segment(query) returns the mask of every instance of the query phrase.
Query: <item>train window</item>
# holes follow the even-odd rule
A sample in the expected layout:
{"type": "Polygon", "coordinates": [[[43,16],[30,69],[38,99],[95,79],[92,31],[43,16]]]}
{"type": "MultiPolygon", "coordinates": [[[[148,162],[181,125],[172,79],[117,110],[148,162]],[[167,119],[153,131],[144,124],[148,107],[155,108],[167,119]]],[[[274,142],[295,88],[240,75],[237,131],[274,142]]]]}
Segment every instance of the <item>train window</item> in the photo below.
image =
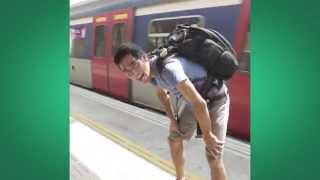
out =
{"type": "Polygon", "coordinates": [[[105,27],[104,25],[100,25],[95,28],[95,56],[98,57],[105,57],[106,53],[105,55],[105,27]]]}
{"type": "Polygon", "coordinates": [[[85,34],[86,30],[85,27],[80,27],[82,28],[71,28],[70,31],[70,36],[71,34],[70,41],[70,48],[71,57],[80,58],[84,56],[85,54],[85,34]]]}
{"type": "Polygon", "coordinates": [[[245,47],[242,53],[241,57],[240,66],[240,70],[243,72],[248,72],[249,74],[250,70],[250,35],[249,28],[248,26],[248,30],[247,37],[245,47]]]}
{"type": "Polygon", "coordinates": [[[147,50],[151,50],[157,47],[159,47],[166,43],[166,38],[169,34],[169,33],[173,31],[178,24],[198,24],[198,25],[203,27],[204,25],[204,17],[199,15],[195,16],[182,16],[178,17],[162,18],[152,20],[149,24],[149,31],[148,35],[149,39],[147,50]]]}
{"type": "Polygon", "coordinates": [[[126,38],[124,37],[126,37],[126,33],[127,25],[124,23],[118,23],[120,24],[116,24],[113,26],[112,35],[112,54],[116,54],[115,53],[117,49],[121,44],[125,42],[126,38]]]}

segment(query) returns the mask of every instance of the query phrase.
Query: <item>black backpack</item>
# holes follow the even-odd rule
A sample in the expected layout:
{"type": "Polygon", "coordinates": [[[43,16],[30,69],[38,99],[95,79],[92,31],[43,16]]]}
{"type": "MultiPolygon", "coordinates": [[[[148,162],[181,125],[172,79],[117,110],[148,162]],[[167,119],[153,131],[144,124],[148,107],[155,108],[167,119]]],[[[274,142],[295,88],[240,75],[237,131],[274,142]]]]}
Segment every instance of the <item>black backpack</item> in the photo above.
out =
{"type": "Polygon", "coordinates": [[[174,31],[168,36],[167,40],[167,44],[151,52],[151,55],[155,55],[158,57],[157,66],[160,73],[167,62],[168,56],[173,55],[178,55],[197,63],[203,66],[207,71],[209,76],[216,78],[220,80],[226,80],[230,79],[237,70],[239,66],[237,59],[235,55],[236,54],[229,41],[222,36],[221,34],[214,30],[200,27],[195,24],[191,25],[178,25],[174,31]]]}

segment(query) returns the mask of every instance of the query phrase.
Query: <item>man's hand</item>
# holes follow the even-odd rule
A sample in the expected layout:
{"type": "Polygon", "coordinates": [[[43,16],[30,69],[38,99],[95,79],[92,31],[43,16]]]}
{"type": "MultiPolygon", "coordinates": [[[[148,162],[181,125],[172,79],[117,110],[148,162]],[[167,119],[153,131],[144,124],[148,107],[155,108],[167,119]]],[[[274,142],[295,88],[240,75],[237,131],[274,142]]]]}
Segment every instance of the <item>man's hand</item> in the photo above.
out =
{"type": "Polygon", "coordinates": [[[203,139],[206,145],[207,152],[215,158],[215,159],[221,155],[224,143],[223,141],[218,140],[218,138],[211,132],[207,134],[205,134],[203,135],[203,139]]]}
{"type": "Polygon", "coordinates": [[[177,124],[177,121],[176,120],[172,120],[171,118],[170,123],[170,127],[169,128],[170,132],[179,132],[177,124]]]}

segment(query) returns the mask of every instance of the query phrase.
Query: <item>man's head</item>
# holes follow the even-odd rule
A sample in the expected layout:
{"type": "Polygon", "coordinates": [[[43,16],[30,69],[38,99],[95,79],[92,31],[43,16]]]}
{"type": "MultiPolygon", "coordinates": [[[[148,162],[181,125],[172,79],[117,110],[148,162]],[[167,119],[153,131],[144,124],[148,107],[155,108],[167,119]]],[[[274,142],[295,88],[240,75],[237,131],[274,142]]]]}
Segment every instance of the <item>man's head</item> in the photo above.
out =
{"type": "Polygon", "coordinates": [[[151,77],[150,66],[147,55],[146,54],[142,49],[137,46],[133,44],[122,44],[118,49],[114,57],[114,62],[119,68],[123,73],[125,73],[128,78],[146,83],[146,82],[150,81],[151,77]]]}

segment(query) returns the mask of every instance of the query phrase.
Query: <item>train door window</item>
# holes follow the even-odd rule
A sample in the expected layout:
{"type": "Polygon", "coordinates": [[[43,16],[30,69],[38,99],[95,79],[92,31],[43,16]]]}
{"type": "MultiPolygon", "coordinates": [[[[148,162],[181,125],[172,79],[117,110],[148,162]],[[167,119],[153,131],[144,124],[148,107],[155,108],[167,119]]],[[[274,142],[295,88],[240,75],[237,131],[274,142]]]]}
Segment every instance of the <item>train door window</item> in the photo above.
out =
{"type": "Polygon", "coordinates": [[[71,34],[70,40],[71,44],[70,45],[71,57],[80,58],[84,57],[85,55],[85,36],[86,28],[84,27],[79,27],[77,28],[71,28],[70,31],[70,36],[71,34]]]}
{"type": "Polygon", "coordinates": [[[240,68],[241,72],[245,72],[249,73],[250,71],[250,32],[249,28],[251,27],[248,27],[247,37],[245,46],[243,51],[241,55],[240,68]]]}
{"type": "Polygon", "coordinates": [[[204,27],[205,23],[205,21],[204,17],[199,15],[194,15],[196,16],[184,16],[176,17],[164,18],[154,19],[150,21],[149,25],[149,29],[148,36],[149,38],[147,50],[151,50],[158,47],[162,46],[166,42],[166,38],[169,34],[171,32],[175,29],[178,24],[197,24],[202,27],[204,27]]]}
{"type": "Polygon", "coordinates": [[[105,57],[106,54],[105,49],[105,32],[106,30],[104,25],[100,25],[95,28],[95,57],[105,57]]]}
{"type": "Polygon", "coordinates": [[[127,25],[124,23],[118,23],[113,26],[112,35],[112,52],[114,55],[116,51],[121,44],[125,42],[126,38],[127,25]]]}

